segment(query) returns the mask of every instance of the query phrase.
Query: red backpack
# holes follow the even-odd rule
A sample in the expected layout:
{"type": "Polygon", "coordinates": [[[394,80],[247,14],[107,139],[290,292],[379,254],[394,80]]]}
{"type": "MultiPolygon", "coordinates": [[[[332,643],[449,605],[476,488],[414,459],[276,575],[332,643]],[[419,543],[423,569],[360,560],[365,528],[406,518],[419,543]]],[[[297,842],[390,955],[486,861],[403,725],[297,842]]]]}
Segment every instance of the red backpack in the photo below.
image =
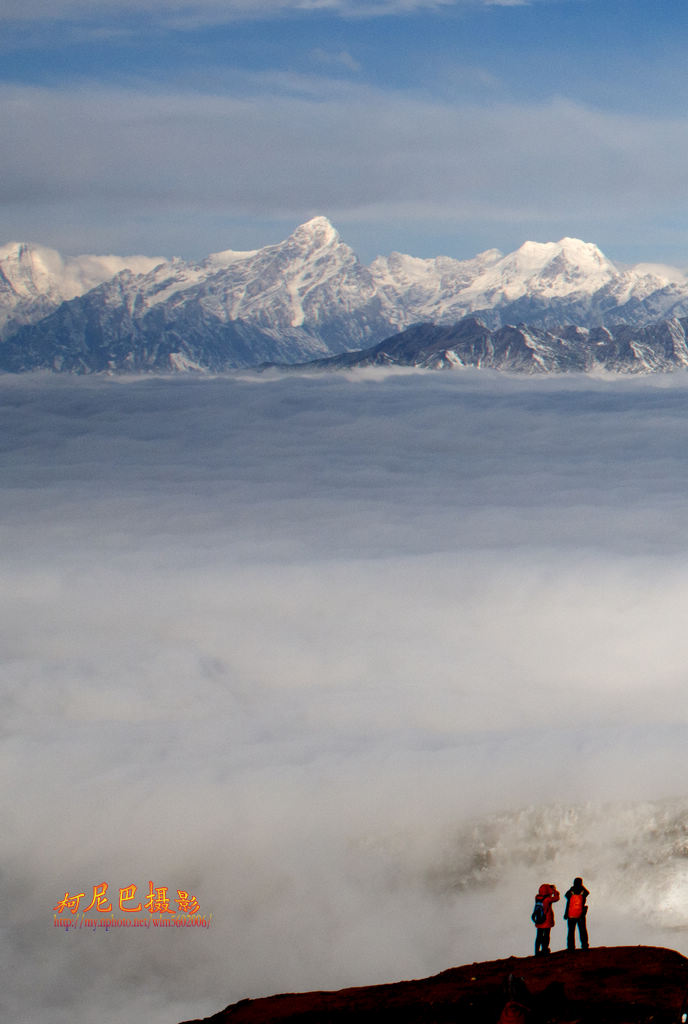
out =
{"type": "Polygon", "coordinates": [[[570,896],[567,911],[567,915],[569,919],[576,919],[581,917],[583,913],[584,903],[584,897],[583,893],[578,893],[572,892],[570,896]]]}

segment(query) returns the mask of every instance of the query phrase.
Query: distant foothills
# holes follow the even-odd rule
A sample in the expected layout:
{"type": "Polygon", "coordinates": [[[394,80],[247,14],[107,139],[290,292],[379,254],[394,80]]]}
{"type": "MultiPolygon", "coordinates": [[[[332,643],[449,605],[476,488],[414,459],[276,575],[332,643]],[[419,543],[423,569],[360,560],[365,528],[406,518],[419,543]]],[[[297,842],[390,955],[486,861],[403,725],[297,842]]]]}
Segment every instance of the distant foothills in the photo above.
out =
{"type": "Polygon", "coordinates": [[[491,249],[465,261],[441,256],[425,260],[395,252],[364,266],[326,218],[318,216],[297,228],[285,241],[250,252],[224,251],[196,263],[176,259],[160,261],[145,257],[82,256],[69,259],[43,246],[13,243],[0,247],[0,371],[16,373],[37,370],[74,373],[217,372],[274,365],[340,368],[374,364],[442,368],[472,366],[532,373],[572,371],[653,372],[688,367],[688,276],[678,269],[649,263],[619,270],[595,245],[571,238],[549,243],[527,242],[508,256],[491,249]]]}

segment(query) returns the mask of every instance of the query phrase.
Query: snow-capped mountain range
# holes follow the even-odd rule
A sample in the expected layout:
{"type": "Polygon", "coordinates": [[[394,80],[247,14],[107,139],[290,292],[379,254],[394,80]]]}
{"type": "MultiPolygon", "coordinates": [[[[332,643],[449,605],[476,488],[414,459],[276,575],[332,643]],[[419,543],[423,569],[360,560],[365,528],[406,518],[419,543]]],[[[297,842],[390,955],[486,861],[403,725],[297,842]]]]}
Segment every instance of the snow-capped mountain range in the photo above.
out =
{"type": "Polygon", "coordinates": [[[0,247],[0,338],[7,337],[24,325],[36,323],[57,308],[62,302],[79,296],[126,269],[136,274],[145,274],[159,264],[161,260],[142,256],[127,257],[84,255],[65,259],[56,250],[38,245],[28,245],[16,242],[0,247]]]}
{"type": "Polygon", "coordinates": [[[638,329],[658,320],[688,316],[688,277],[675,268],[645,264],[618,270],[595,245],[570,238],[548,243],[527,242],[510,255],[492,249],[466,261],[442,257],[426,260],[394,252],[365,266],[324,216],[315,218],[297,228],[284,242],[247,252],[223,251],[196,263],[143,257],[84,256],[67,259],[44,247],[13,244],[0,248],[0,370],[19,371],[40,368],[78,372],[141,370],[223,370],[272,363],[302,362],[374,346],[416,323],[451,326],[468,316],[476,316],[490,332],[512,323],[561,334],[562,325],[575,325],[583,331],[622,324],[638,329]]]}

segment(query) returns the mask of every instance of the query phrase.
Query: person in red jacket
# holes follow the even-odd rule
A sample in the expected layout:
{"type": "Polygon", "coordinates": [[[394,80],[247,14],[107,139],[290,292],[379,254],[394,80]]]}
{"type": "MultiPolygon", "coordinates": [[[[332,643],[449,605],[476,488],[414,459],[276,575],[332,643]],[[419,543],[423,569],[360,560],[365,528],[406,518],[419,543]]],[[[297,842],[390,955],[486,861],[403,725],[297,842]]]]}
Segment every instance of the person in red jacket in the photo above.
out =
{"type": "Polygon", "coordinates": [[[581,949],[589,949],[589,942],[586,923],[587,907],[586,902],[589,892],[583,884],[582,878],[576,877],[571,888],[566,892],[565,896],[567,903],[564,917],[568,923],[567,949],[572,950],[576,949],[575,938],[575,931],[578,926],[581,949]]]}
{"type": "Polygon", "coordinates": [[[552,904],[560,900],[560,895],[555,885],[548,883],[542,883],[535,898],[535,907],[532,918],[536,926],[535,955],[548,954],[550,950],[549,946],[551,928],[555,925],[552,904]],[[538,912],[538,906],[541,906],[542,910],[538,912]]]}

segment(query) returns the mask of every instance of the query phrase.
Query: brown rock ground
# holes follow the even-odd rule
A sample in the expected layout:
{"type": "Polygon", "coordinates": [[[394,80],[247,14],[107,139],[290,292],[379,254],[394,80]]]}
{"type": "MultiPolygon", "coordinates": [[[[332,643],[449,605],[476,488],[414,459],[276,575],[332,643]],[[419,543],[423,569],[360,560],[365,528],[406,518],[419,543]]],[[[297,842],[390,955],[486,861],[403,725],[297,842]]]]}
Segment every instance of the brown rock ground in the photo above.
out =
{"type": "Polygon", "coordinates": [[[511,958],[449,969],[432,978],[326,992],[278,995],[235,1003],[209,1018],[185,1024],[264,1024],[283,1022],[290,1024],[458,1024],[497,1024],[507,997],[505,985],[510,974],[523,979],[530,993],[527,1016],[521,1018],[535,1024],[681,1024],[681,1013],[688,1011],[688,960],[676,952],[662,948],[640,947],[604,947],[570,953],[565,950],[541,957],[511,958]]]}

